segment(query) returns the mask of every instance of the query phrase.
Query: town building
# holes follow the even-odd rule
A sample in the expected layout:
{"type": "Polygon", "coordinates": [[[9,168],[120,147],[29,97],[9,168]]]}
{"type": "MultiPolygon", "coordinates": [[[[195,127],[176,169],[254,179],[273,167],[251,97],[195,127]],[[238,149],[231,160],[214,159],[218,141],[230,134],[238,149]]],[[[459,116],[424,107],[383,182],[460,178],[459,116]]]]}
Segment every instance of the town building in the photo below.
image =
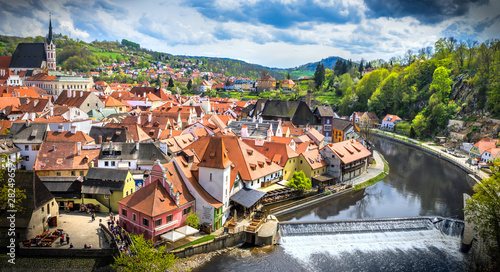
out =
{"type": "Polygon", "coordinates": [[[397,115],[387,114],[382,120],[381,129],[394,130],[397,123],[401,123],[403,120],[399,117],[397,115]]]}
{"type": "Polygon", "coordinates": [[[143,234],[145,239],[152,239],[154,243],[160,241],[162,235],[177,228],[185,225],[185,220],[190,213],[195,211],[195,199],[190,193],[175,165],[173,163],[163,164],[156,162],[152,168],[149,176],[145,181],[145,186],[134,193],[118,201],[120,212],[120,219],[119,224],[127,231],[139,235],[143,234]]]}
{"type": "Polygon", "coordinates": [[[360,119],[359,126],[365,128],[378,128],[380,124],[380,120],[374,112],[364,112],[360,119]]]}
{"type": "Polygon", "coordinates": [[[158,143],[140,143],[106,142],[101,144],[100,152],[98,158],[98,167],[103,168],[130,169],[128,170],[144,170],[152,168],[156,160],[160,160],[162,164],[166,163],[170,160],[161,150],[158,143]]]}
{"type": "Polygon", "coordinates": [[[327,164],[327,173],[339,182],[346,182],[366,171],[368,166],[368,158],[372,155],[370,151],[362,145],[359,141],[352,139],[327,145],[320,150],[320,152],[327,164]]]}
{"type": "Polygon", "coordinates": [[[351,121],[346,120],[342,119],[333,119],[332,124],[332,142],[336,143],[339,142],[346,141],[347,139],[356,138],[357,134],[360,131],[358,127],[351,121]]]}
{"type": "Polygon", "coordinates": [[[321,127],[322,128],[318,131],[321,133],[325,136],[325,141],[330,142],[332,142],[332,123],[334,118],[339,118],[339,117],[333,110],[331,106],[327,105],[322,105],[324,106],[319,106],[315,109],[314,113],[320,121],[321,127]]]}
{"type": "Polygon", "coordinates": [[[21,169],[32,170],[42,143],[45,138],[46,133],[49,129],[48,124],[42,123],[33,123],[28,120],[25,122],[20,122],[12,123],[10,130],[10,135],[12,135],[12,141],[17,147],[21,149],[22,160],[20,163],[21,169]]]}

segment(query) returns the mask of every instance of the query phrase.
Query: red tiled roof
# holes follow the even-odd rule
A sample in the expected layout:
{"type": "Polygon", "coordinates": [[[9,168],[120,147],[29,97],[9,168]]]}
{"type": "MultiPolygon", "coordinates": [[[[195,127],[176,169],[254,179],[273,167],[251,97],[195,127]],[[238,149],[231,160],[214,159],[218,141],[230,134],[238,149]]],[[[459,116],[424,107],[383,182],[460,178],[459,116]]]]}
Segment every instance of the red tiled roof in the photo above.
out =
{"type": "Polygon", "coordinates": [[[344,164],[347,164],[355,161],[361,159],[371,156],[371,152],[367,149],[357,140],[352,139],[336,143],[326,145],[324,148],[328,148],[336,154],[344,164]]]}

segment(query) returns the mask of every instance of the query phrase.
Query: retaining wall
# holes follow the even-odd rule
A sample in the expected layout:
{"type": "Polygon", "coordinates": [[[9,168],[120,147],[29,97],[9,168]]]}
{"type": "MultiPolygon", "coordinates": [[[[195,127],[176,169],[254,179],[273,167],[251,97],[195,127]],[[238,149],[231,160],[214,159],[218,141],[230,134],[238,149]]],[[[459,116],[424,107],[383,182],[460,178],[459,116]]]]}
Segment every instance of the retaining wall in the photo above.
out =
{"type": "Polygon", "coordinates": [[[114,249],[75,249],[77,248],[69,249],[64,249],[42,248],[34,248],[22,247],[18,249],[18,251],[20,256],[33,257],[61,257],[90,258],[97,258],[108,257],[112,256],[118,252],[114,249]]]}
{"type": "Polygon", "coordinates": [[[240,232],[235,234],[228,234],[217,237],[214,240],[191,246],[185,247],[185,248],[173,251],[169,252],[172,253],[179,258],[184,258],[189,257],[193,255],[199,254],[206,253],[234,246],[245,242],[246,238],[246,232],[240,232]]]}

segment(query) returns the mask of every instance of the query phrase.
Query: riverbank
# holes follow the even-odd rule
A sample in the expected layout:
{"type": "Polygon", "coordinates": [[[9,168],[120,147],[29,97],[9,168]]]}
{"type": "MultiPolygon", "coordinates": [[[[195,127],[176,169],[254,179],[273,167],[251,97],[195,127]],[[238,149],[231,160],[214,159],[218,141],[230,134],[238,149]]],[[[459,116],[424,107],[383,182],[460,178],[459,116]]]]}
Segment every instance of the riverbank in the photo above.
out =
{"type": "Polygon", "coordinates": [[[389,132],[381,131],[377,129],[371,129],[370,131],[378,136],[412,147],[430,154],[448,162],[453,164],[461,169],[467,173],[476,176],[477,179],[481,180],[489,177],[489,175],[479,170],[475,167],[467,163],[466,162],[467,158],[460,158],[454,157],[443,151],[435,147],[428,144],[417,141],[417,140],[389,132]]]}
{"type": "Polygon", "coordinates": [[[172,269],[174,271],[191,271],[201,266],[205,263],[209,261],[214,257],[226,253],[235,249],[239,247],[239,245],[219,250],[213,251],[208,253],[204,253],[191,256],[191,257],[177,259],[177,260],[172,269]]]}

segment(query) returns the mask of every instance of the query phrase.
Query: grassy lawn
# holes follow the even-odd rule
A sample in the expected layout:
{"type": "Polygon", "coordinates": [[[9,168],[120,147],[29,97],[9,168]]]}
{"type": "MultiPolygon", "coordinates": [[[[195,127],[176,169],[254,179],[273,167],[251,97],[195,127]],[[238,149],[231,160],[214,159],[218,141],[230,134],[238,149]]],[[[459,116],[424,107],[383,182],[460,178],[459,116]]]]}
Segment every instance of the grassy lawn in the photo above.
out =
{"type": "Polygon", "coordinates": [[[181,248],[183,248],[194,245],[209,241],[213,240],[216,236],[214,235],[207,235],[203,237],[202,237],[187,244],[179,247],[173,250],[183,249],[181,248]]]}
{"type": "Polygon", "coordinates": [[[297,78],[301,76],[305,76],[312,77],[314,75],[314,71],[309,71],[302,70],[298,71],[293,71],[289,74],[293,77],[297,77],[297,78]]]}
{"type": "Polygon", "coordinates": [[[118,53],[112,52],[93,52],[93,54],[100,55],[104,55],[114,59],[116,59],[117,56],[122,54],[118,53]]]}
{"type": "MultiPolygon", "coordinates": [[[[389,173],[390,167],[389,169],[389,165],[386,160],[382,157],[381,157],[384,164],[384,172],[381,173],[375,177],[364,182],[360,184],[355,185],[354,188],[355,191],[360,189],[368,187],[384,179],[387,175],[386,173],[389,173]]],[[[374,165],[375,163],[377,161],[374,161],[374,165]]]]}

